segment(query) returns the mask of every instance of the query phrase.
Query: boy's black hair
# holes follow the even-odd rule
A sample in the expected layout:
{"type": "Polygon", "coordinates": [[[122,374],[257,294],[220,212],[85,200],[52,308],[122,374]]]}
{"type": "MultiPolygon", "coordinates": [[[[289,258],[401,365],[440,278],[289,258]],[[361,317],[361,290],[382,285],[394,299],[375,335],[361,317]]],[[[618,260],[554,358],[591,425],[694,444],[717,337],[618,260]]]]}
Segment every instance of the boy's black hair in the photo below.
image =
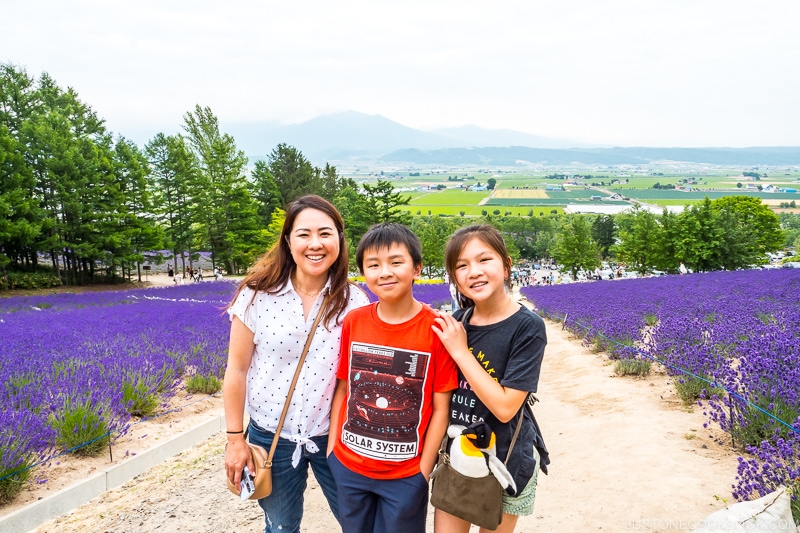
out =
{"type": "Polygon", "coordinates": [[[389,249],[392,245],[397,244],[405,246],[413,262],[414,266],[422,266],[422,248],[419,239],[409,228],[402,224],[396,223],[380,223],[374,225],[363,235],[358,244],[356,254],[356,259],[359,270],[363,275],[363,261],[365,252],[370,249],[389,249]]]}

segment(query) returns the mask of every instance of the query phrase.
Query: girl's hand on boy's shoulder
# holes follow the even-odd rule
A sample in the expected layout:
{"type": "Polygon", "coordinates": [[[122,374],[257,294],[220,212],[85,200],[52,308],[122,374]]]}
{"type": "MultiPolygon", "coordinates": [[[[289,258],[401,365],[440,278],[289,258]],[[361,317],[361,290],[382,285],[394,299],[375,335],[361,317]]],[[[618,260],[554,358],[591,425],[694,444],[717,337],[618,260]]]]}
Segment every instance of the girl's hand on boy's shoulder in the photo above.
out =
{"type": "Polygon", "coordinates": [[[434,323],[431,327],[451,355],[455,357],[457,352],[463,350],[467,350],[467,335],[462,323],[455,319],[449,314],[438,313],[438,316],[434,319],[434,323]]]}

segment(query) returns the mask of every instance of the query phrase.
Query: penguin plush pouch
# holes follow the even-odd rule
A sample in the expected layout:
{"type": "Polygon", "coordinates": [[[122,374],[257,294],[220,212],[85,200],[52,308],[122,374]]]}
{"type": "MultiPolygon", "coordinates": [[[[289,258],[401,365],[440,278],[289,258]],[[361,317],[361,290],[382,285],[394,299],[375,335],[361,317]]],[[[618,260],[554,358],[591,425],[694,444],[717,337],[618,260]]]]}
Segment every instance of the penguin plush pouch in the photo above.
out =
{"type": "MultiPolygon", "coordinates": [[[[509,486],[516,492],[514,481],[503,463],[495,455],[495,436],[488,424],[481,422],[467,427],[455,425],[449,427],[440,447],[438,463],[431,475],[432,489],[430,501],[433,506],[442,511],[489,530],[496,530],[502,520],[502,500],[504,489],[509,486]],[[448,438],[452,439],[449,455],[447,451],[448,438]]],[[[509,450],[509,456],[517,437],[523,412],[521,416],[509,450]]]]}

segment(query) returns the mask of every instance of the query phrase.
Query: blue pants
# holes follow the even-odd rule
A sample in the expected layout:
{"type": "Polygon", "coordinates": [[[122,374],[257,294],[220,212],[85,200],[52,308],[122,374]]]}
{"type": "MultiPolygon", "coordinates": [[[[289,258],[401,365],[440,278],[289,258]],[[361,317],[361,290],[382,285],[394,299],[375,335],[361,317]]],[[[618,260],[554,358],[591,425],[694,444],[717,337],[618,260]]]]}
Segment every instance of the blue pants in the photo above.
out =
{"type": "Polygon", "coordinates": [[[336,481],[339,493],[340,523],[345,533],[395,533],[399,531],[406,533],[425,533],[429,485],[421,473],[405,478],[393,479],[373,479],[351,471],[345,467],[332,452],[328,458],[331,471],[336,481]]]}
{"type": "MultiPolygon", "coordinates": [[[[318,452],[311,454],[304,448],[297,468],[292,468],[291,459],[297,444],[286,439],[279,439],[272,465],[272,494],[257,501],[265,513],[266,526],[265,533],[299,533],[304,501],[303,494],[307,486],[308,468],[310,466],[324,494],[335,517],[339,521],[339,509],[336,486],[325,457],[328,439],[327,435],[310,439],[320,448],[318,452]]],[[[268,452],[275,434],[264,430],[251,421],[249,427],[249,442],[263,446],[268,452]]]]}

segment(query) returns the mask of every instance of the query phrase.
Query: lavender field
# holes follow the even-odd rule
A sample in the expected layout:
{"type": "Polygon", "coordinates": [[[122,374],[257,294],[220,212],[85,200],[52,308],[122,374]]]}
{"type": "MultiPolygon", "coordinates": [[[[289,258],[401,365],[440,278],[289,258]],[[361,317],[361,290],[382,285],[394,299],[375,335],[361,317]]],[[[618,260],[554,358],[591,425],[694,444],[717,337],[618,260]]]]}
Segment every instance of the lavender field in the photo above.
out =
{"type": "Polygon", "coordinates": [[[528,287],[520,290],[544,317],[564,322],[566,328],[583,338],[587,345],[607,352],[611,358],[652,360],[663,364],[675,381],[676,389],[685,400],[700,402],[709,421],[730,434],[732,443],[742,452],[733,496],[741,500],[766,494],[782,484],[793,488],[793,510],[796,519],[800,518],[800,506],[797,499],[800,488],[800,273],[793,269],[779,269],[697,274],[640,279],[603,281],[545,287],[528,287]]]}
{"type": "MultiPolygon", "coordinates": [[[[236,284],[228,281],[199,283],[151,289],[15,297],[0,299],[0,484],[0,504],[10,499],[27,479],[32,466],[66,450],[88,454],[104,449],[110,439],[125,432],[134,416],[148,416],[156,412],[187,377],[221,379],[224,373],[227,353],[229,321],[224,309],[235,291],[236,284]]],[[[418,299],[435,307],[450,301],[448,287],[441,284],[417,284],[412,291],[418,299]]]]}
{"type": "Polygon", "coordinates": [[[90,454],[104,447],[109,439],[124,432],[134,416],[147,416],[157,411],[186,377],[194,376],[220,380],[224,372],[227,350],[229,322],[224,310],[235,289],[235,284],[226,282],[208,282],[167,288],[19,297],[0,299],[0,452],[0,502],[11,498],[28,476],[28,466],[68,449],[90,454]]]}

